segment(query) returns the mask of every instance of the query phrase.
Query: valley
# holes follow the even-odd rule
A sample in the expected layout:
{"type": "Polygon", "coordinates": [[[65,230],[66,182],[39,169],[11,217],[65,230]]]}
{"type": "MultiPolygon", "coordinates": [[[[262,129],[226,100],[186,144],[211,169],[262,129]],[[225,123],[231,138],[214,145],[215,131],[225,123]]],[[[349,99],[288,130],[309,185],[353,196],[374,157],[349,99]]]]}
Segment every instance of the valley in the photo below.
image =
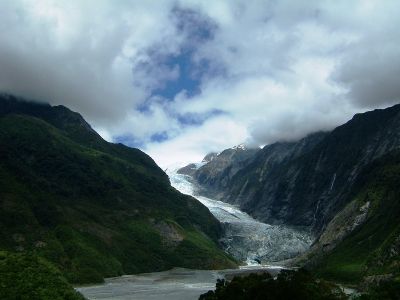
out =
{"type": "MultiPolygon", "coordinates": [[[[202,162],[164,172],[148,155],[137,149],[107,142],[100,137],[81,116],[65,107],[34,103],[4,94],[0,99],[0,194],[1,198],[0,225],[0,269],[8,275],[0,278],[10,296],[17,291],[13,285],[24,287],[27,294],[31,293],[22,275],[34,264],[57,275],[54,286],[45,291],[66,292],[76,297],[71,285],[90,284],[76,289],[89,299],[145,299],[195,299],[214,287],[216,280],[242,274],[265,271],[275,274],[281,269],[303,267],[311,272],[283,273],[281,281],[254,276],[237,282],[244,286],[256,284],[284,285],[295,292],[297,280],[305,291],[310,284],[330,296],[338,287],[328,282],[350,284],[364,290],[382,295],[387,290],[397,292],[399,277],[400,230],[398,222],[400,214],[399,196],[400,152],[400,105],[356,115],[348,122],[330,132],[316,133],[294,142],[278,142],[259,149],[248,149],[242,145],[206,155],[202,162]],[[374,122],[380,126],[370,126],[374,122]]],[[[38,281],[38,294],[43,280],[35,277],[38,281]]]]}
{"type": "Polygon", "coordinates": [[[189,176],[177,173],[177,170],[173,170],[168,173],[172,186],[181,192],[195,197],[200,202],[207,207],[214,216],[222,223],[223,231],[220,241],[225,251],[241,263],[240,269],[208,270],[174,269],[168,271],[125,276],[106,279],[105,284],[78,288],[76,289],[89,299],[100,299],[109,300],[113,299],[124,300],[132,299],[139,300],[195,300],[202,294],[215,288],[215,280],[251,272],[268,272],[275,275],[282,269],[278,261],[293,257],[307,250],[313,240],[308,231],[282,226],[265,224],[256,220],[233,205],[201,196],[196,195],[196,188],[189,176]]]}
{"type": "Polygon", "coordinates": [[[285,0],[230,1],[178,0],[149,1],[73,0],[0,0],[0,256],[0,300],[392,300],[400,299],[400,0],[327,1],[285,0]]]}
{"type": "Polygon", "coordinates": [[[168,173],[172,185],[181,192],[193,196],[209,209],[212,214],[220,221],[223,227],[223,235],[219,240],[225,251],[236,259],[242,264],[251,265],[268,264],[277,262],[291,258],[304,252],[308,249],[313,240],[313,236],[307,228],[282,225],[271,225],[258,221],[246,213],[240,210],[239,206],[198,195],[197,188],[190,176],[179,173],[175,170],[168,173]]]}
{"type": "Polygon", "coordinates": [[[168,271],[131,275],[127,275],[120,277],[106,279],[104,284],[92,286],[79,287],[75,289],[83,294],[87,299],[112,300],[112,299],[121,300],[127,300],[131,299],[140,300],[197,300],[201,294],[214,289],[216,280],[228,276],[232,276],[248,272],[267,271],[274,275],[281,271],[279,267],[259,267],[245,267],[240,269],[214,270],[197,270],[177,268],[168,271]]]}

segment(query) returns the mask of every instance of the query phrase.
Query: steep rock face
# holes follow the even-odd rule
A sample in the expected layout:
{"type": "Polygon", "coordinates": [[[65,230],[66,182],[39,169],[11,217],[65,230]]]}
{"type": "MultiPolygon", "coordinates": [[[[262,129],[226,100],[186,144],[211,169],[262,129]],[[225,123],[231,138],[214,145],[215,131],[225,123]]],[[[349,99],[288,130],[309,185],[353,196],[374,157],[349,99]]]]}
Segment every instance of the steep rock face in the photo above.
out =
{"type": "Polygon", "coordinates": [[[352,120],[327,134],[318,142],[313,139],[304,141],[307,146],[299,154],[284,160],[274,167],[265,170],[262,176],[257,176],[258,169],[248,167],[243,170],[232,180],[232,184],[227,196],[230,200],[239,197],[244,209],[266,221],[274,220],[291,224],[312,226],[315,230],[320,231],[346,203],[348,194],[355,180],[364,166],[392,150],[399,148],[400,144],[400,105],[383,110],[377,110],[363,114],[355,115],[352,120]],[[259,183],[254,186],[244,187],[247,179],[256,175],[259,183]]]}
{"type": "Polygon", "coordinates": [[[259,186],[269,179],[268,176],[273,170],[278,170],[283,165],[297,159],[312,150],[326,135],[326,133],[320,132],[308,136],[296,142],[279,142],[265,147],[254,155],[256,156],[247,162],[249,163],[238,171],[236,176],[230,180],[229,191],[225,195],[226,200],[243,206],[249,200],[256,195],[251,194],[256,192],[255,187],[259,186]],[[242,176],[247,179],[239,186],[233,186],[237,183],[239,183],[242,176]],[[238,195],[235,197],[232,195],[238,195]]]}
{"type": "Polygon", "coordinates": [[[400,276],[400,226],[399,222],[400,214],[400,151],[397,150],[383,156],[364,167],[353,186],[348,199],[348,203],[328,224],[326,229],[307,253],[297,260],[302,262],[320,275],[330,279],[351,282],[364,282],[371,287],[372,282],[368,282],[372,279],[386,278],[386,280],[400,276]]]}
{"type": "Polygon", "coordinates": [[[229,183],[236,173],[250,163],[254,156],[260,149],[248,149],[242,146],[227,149],[216,155],[212,155],[208,154],[203,160],[203,162],[208,162],[199,168],[194,172],[193,176],[202,189],[202,194],[206,194],[215,197],[221,197],[218,195],[221,191],[225,191],[229,187],[229,183]]]}
{"type": "Polygon", "coordinates": [[[220,154],[218,153],[213,152],[209,153],[203,158],[202,163],[208,163],[210,162],[220,154]]]}
{"type": "Polygon", "coordinates": [[[197,164],[193,163],[192,163],[188,165],[179,169],[177,172],[179,174],[187,175],[189,176],[193,176],[197,170],[198,168],[197,164]]]}
{"type": "Polygon", "coordinates": [[[196,200],[180,193],[171,187],[168,177],[149,156],[139,150],[104,141],[81,116],[64,107],[26,102],[11,96],[1,95],[0,103],[0,249],[22,252],[34,252],[57,265],[71,282],[88,282],[101,281],[103,277],[117,276],[121,274],[161,270],[177,266],[195,268],[214,268],[234,266],[233,262],[218,246],[218,239],[221,232],[220,225],[207,208],[196,200]]]}
{"type": "Polygon", "coordinates": [[[311,227],[315,232],[320,233],[326,225],[347,203],[349,193],[354,182],[363,167],[386,153],[399,148],[400,144],[400,104],[383,110],[378,110],[356,115],[347,123],[328,133],[319,133],[311,135],[297,142],[287,143],[276,143],[265,147],[251,156],[243,164],[231,164],[229,159],[221,160],[220,167],[216,164],[217,160],[203,166],[194,175],[200,185],[206,188],[211,187],[218,191],[216,195],[222,200],[240,205],[242,209],[259,219],[268,223],[281,223],[311,227]],[[234,170],[230,174],[228,170],[234,170]]]}
{"type": "Polygon", "coordinates": [[[177,173],[190,176],[191,178],[195,177],[195,174],[197,170],[206,164],[210,163],[210,162],[220,154],[212,152],[211,152],[204,157],[200,163],[192,163],[188,165],[177,170],[177,173]]]}

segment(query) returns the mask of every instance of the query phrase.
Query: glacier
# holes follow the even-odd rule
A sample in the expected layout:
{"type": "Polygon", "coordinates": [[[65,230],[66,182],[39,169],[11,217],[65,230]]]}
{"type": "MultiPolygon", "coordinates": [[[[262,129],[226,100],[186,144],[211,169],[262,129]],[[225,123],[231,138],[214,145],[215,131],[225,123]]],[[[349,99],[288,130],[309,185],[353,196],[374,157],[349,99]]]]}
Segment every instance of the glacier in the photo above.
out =
{"type": "Polygon", "coordinates": [[[283,225],[272,225],[260,222],[241,210],[237,206],[198,195],[196,186],[191,177],[187,175],[177,173],[177,168],[167,172],[170,179],[172,186],[181,192],[192,196],[206,206],[210,211],[222,224],[224,232],[220,242],[226,252],[245,265],[256,265],[260,264],[265,265],[292,258],[308,249],[314,240],[308,229],[292,227],[283,225]]]}

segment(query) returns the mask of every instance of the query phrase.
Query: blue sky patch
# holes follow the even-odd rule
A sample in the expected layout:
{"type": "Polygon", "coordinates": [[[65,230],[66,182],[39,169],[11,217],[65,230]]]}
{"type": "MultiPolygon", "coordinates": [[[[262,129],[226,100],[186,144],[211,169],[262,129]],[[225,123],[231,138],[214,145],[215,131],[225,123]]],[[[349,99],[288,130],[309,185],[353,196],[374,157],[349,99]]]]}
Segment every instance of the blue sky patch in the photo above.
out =
{"type": "Polygon", "coordinates": [[[151,142],[162,142],[168,140],[169,137],[167,132],[163,131],[164,132],[160,132],[152,135],[151,138],[151,142]]]}
{"type": "Polygon", "coordinates": [[[226,113],[221,110],[219,110],[215,109],[208,112],[201,114],[187,113],[189,114],[179,115],[177,118],[180,124],[188,126],[198,126],[202,125],[205,121],[211,118],[216,116],[225,114],[226,113]]]}
{"type": "Polygon", "coordinates": [[[152,92],[152,96],[157,95],[167,99],[171,100],[184,89],[189,97],[196,95],[200,92],[201,79],[203,75],[209,72],[211,64],[204,61],[197,63],[192,60],[197,47],[200,43],[204,43],[214,38],[214,33],[217,28],[215,24],[210,19],[195,11],[176,7],[171,11],[171,16],[175,23],[177,30],[187,38],[185,40],[181,46],[179,54],[170,55],[162,58],[158,63],[170,69],[179,68],[179,74],[178,78],[171,80],[167,80],[161,87],[156,89],[152,92]]]}
{"type": "MultiPolygon", "coordinates": [[[[202,78],[206,77],[209,78],[223,74],[212,62],[206,59],[194,59],[199,44],[206,43],[214,38],[214,33],[217,28],[215,24],[209,19],[198,12],[192,10],[182,9],[178,7],[171,12],[171,17],[174,21],[176,28],[185,38],[183,42],[180,46],[179,53],[168,54],[160,53],[158,46],[148,50],[147,54],[152,62],[156,61],[155,68],[162,70],[179,70],[177,77],[164,79],[157,87],[152,90],[149,98],[136,109],[143,113],[151,113],[151,106],[156,103],[163,105],[162,102],[167,103],[173,101],[176,95],[184,91],[188,98],[198,95],[201,91],[202,78]]],[[[188,114],[177,114],[172,111],[165,112],[179,122],[183,126],[200,126],[208,119],[225,113],[219,110],[212,110],[208,112],[199,114],[192,113],[188,114]]],[[[154,133],[150,138],[151,142],[162,142],[171,138],[165,131],[154,133]]],[[[151,71],[154,66],[145,64],[140,67],[151,71]]],[[[135,141],[129,141],[130,145],[141,146],[135,141]]],[[[168,105],[165,105],[165,109],[168,110],[168,105]]],[[[127,137],[122,137],[123,141],[127,137]]]]}
{"type": "Polygon", "coordinates": [[[116,143],[120,143],[126,145],[130,147],[139,148],[143,148],[145,144],[144,145],[144,141],[137,139],[136,139],[131,135],[122,135],[114,138],[113,142],[116,143]]]}
{"type": "Polygon", "coordinates": [[[192,58],[193,50],[183,50],[180,55],[168,57],[161,63],[172,69],[178,66],[179,68],[179,77],[175,80],[171,80],[165,83],[164,86],[153,91],[152,96],[158,95],[164,98],[172,100],[175,96],[175,95],[184,90],[186,91],[188,96],[194,96],[200,92],[200,85],[201,83],[200,76],[194,76],[193,71],[192,72],[193,66],[192,58]]]}

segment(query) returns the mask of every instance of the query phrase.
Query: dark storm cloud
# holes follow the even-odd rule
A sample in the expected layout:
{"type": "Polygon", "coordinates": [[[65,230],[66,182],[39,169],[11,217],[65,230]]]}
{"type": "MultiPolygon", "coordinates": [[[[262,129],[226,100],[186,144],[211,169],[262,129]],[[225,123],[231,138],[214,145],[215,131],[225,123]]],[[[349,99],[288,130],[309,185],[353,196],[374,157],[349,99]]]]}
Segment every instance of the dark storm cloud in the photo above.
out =
{"type": "MultiPolygon", "coordinates": [[[[156,5],[151,3],[140,5],[134,2],[92,1],[13,1],[0,1],[0,90],[11,93],[56,104],[63,104],[81,112],[93,122],[106,126],[124,118],[148,95],[155,79],[143,77],[140,85],[135,86],[132,71],[135,65],[140,65],[146,58],[142,51],[162,39],[169,39],[172,46],[178,42],[174,26],[170,23],[168,13],[172,6],[172,2],[156,5]]],[[[169,77],[168,70],[159,70],[159,80],[169,77]]],[[[159,47],[159,51],[174,51],[165,45],[159,47]]]]}
{"type": "Polygon", "coordinates": [[[333,78],[338,82],[349,89],[348,95],[350,100],[354,102],[357,106],[364,108],[372,108],[400,103],[400,86],[399,82],[400,74],[400,40],[399,35],[393,36],[388,35],[386,40],[379,39],[373,40],[368,40],[361,44],[344,59],[333,78]]]}

